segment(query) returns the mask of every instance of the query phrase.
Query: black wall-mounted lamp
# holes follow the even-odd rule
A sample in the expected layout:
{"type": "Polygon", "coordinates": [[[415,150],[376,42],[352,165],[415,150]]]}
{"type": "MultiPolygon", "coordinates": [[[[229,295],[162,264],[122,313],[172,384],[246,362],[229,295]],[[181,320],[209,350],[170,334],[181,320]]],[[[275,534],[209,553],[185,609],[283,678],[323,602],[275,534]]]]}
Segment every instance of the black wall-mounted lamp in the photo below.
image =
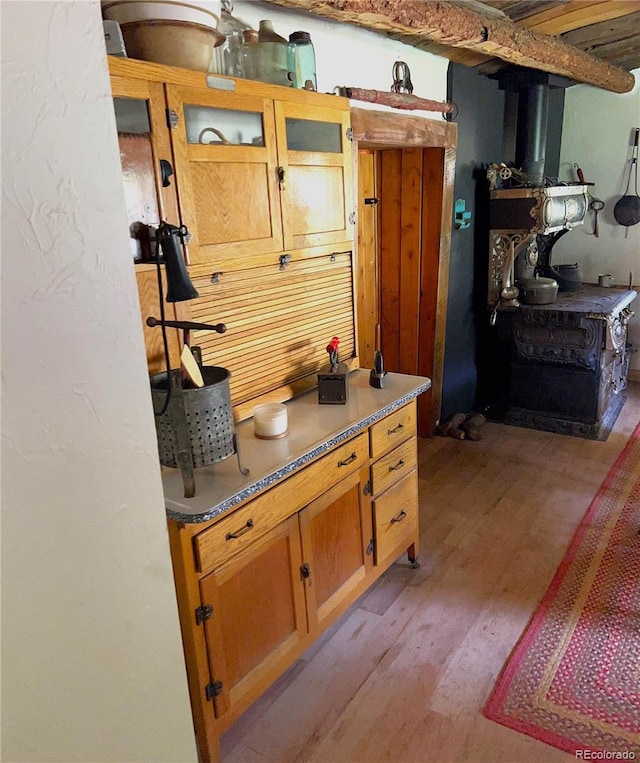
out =
{"type": "Polygon", "coordinates": [[[181,245],[189,234],[185,225],[177,227],[163,221],[159,226],[156,233],[156,239],[164,256],[167,284],[168,289],[166,298],[166,302],[175,302],[186,301],[199,297],[198,293],[191,281],[187,271],[185,261],[181,251],[181,245]]]}

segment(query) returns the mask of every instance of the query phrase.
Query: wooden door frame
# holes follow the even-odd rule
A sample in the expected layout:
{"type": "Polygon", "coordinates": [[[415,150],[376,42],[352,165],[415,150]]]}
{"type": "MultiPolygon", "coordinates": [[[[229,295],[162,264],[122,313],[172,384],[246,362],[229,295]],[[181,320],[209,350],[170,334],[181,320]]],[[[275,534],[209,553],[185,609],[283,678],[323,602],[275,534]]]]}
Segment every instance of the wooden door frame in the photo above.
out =
{"type": "MultiPolygon", "coordinates": [[[[445,339],[448,295],[450,251],[453,209],[454,179],[457,138],[457,125],[443,120],[429,119],[422,117],[367,109],[351,108],[351,119],[354,147],[354,161],[357,167],[359,149],[435,148],[442,149],[442,165],[437,173],[437,179],[424,188],[425,192],[438,195],[434,202],[441,204],[439,227],[428,223],[422,237],[423,241],[422,264],[426,265],[437,262],[437,279],[424,278],[424,267],[421,281],[421,308],[435,304],[435,315],[426,321],[420,320],[420,336],[426,328],[432,333],[434,344],[433,368],[424,368],[420,363],[419,374],[431,377],[432,389],[429,405],[418,406],[418,430],[421,435],[432,434],[441,415],[445,339]]],[[[357,284],[357,304],[361,304],[361,280],[357,284]]],[[[354,202],[357,212],[359,200],[356,196],[354,202]]],[[[358,183],[353,187],[357,191],[358,183]]]]}

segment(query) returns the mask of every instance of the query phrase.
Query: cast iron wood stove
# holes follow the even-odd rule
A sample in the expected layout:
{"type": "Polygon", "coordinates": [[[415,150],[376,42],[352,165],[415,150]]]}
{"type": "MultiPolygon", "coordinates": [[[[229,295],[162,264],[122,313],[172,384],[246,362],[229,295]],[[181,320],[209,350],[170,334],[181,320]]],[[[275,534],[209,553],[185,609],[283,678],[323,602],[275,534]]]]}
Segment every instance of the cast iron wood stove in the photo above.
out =
{"type": "Polygon", "coordinates": [[[583,286],[580,291],[560,294],[557,302],[546,305],[530,305],[502,311],[499,320],[506,322],[510,336],[508,351],[506,423],[592,439],[606,439],[624,403],[628,375],[630,346],[627,340],[627,323],[633,314],[629,307],[637,293],[632,290],[583,286]]]}
{"type": "Polygon", "coordinates": [[[582,224],[589,205],[588,183],[562,183],[544,176],[549,89],[569,84],[544,73],[515,70],[500,79],[501,88],[519,93],[514,165],[492,164],[486,174],[490,184],[489,243],[486,338],[479,364],[479,396],[489,415],[507,423],[593,439],[605,439],[623,405],[628,373],[630,348],[627,339],[627,326],[636,292],[632,290],[581,285],[579,278],[563,284],[559,273],[551,264],[551,253],[556,242],[571,229],[582,224]],[[561,289],[556,299],[547,292],[536,304],[522,304],[518,283],[539,276],[556,281],[561,289]]]}
{"type": "Polygon", "coordinates": [[[511,424],[593,439],[605,439],[622,408],[628,375],[630,348],[627,339],[627,323],[633,314],[629,307],[636,295],[636,291],[583,285],[574,291],[560,293],[556,301],[549,304],[521,305],[514,274],[556,276],[551,264],[551,252],[556,241],[583,220],[586,209],[586,187],[576,185],[491,191],[490,259],[488,277],[488,304],[492,309],[490,323],[497,328],[490,340],[496,367],[493,372],[503,376],[490,405],[496,417],[511,424]]]}

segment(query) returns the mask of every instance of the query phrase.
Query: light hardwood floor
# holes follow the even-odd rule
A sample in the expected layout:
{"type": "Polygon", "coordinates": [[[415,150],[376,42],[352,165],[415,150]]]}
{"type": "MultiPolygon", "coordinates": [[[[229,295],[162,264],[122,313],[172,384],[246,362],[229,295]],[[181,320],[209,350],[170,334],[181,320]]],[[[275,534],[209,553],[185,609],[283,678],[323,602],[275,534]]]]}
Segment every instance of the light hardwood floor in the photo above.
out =
{"type": "Polygon", "coordinates": [[[574,757],[485,719],[480,712],[499,672],[555,572],[576,527],[613,462],[640,419],[640,384],[631,384],[624,409],[605,443],[489,423],[484,426],[482,441],[474,442],[438,437],[421,441],[419,450],[421,506],[421,569],[414,571],[401,559],[275,684],[226,733],[222,741],[223,763],[394,763],[405,760],[417,763],[553,763],[574,757]]]}

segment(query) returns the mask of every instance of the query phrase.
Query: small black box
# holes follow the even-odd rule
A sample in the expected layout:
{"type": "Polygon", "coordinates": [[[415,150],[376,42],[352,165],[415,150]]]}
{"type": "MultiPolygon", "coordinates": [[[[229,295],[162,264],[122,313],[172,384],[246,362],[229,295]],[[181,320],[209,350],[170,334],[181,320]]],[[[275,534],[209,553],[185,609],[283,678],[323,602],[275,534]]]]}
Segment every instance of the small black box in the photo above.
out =
{"type": "Polygon", "coordinates": [[[339,363],[336,372],[331,372],[331,365],[326,366],[318,374],[318,400],[319,404],[345,405],[348,399],[348,382],[347,377],[348,371],[347,366],[343,363],[339,363]]]}

